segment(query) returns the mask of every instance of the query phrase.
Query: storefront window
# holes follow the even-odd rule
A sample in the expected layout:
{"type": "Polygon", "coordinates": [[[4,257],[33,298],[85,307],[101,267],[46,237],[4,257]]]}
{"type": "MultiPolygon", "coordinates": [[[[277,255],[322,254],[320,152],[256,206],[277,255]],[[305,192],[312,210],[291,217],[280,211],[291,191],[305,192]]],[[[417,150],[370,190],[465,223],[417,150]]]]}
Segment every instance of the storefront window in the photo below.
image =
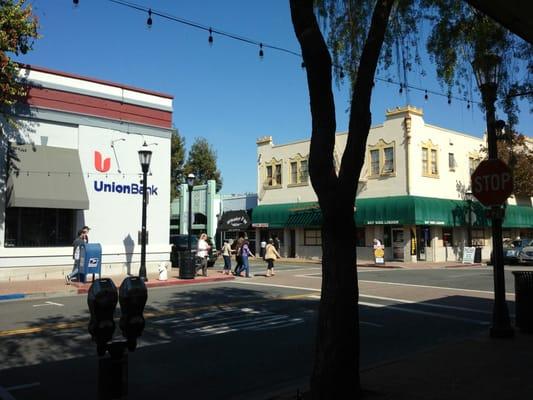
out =
{"type": "Polygon", "coordinates": [[[318,246],[322,244],[321,237],[321,230],[315,230],[307,229],[305,230],[304,231],[304,245],[311,246],[318,246]]]}
{"type": "Polygon", "coordinates": [[[6,217],[5,247],[41,247],[70,246],[75,238],[74,228],[75,210],[65,209],[31,208],[18,207],[6,208],[6,217]]]}
{"type": "Polygon", "coordinates": [[[448,247],[452,247],[453,245],[453,232],[451,228],[443,228],[443,242],[444,246],[448,247]]]}
{"type": "Polygon", "coordinates": [[[472,245],[475,246],[481,246],[481,247],[485,245],[485,242],[484,237],[485,239],[484,230],[482,229],[473,229],[472,232],[472,245]]]}

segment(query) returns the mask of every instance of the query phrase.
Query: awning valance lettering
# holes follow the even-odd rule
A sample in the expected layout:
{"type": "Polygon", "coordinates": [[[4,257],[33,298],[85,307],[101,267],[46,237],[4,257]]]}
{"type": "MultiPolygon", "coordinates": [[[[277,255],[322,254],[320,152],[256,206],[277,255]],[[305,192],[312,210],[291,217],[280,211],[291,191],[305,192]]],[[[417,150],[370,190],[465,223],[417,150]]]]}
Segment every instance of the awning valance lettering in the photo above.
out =
{"type": "Polygon", "coordinates": [[[220,220],[218,225],[218,229],[222,231],[244,231],[249,229],[251,225],[251,219],[246,211],[242,210],[234,210],[232,211],[228,211],[223,213],[220,220]]]}

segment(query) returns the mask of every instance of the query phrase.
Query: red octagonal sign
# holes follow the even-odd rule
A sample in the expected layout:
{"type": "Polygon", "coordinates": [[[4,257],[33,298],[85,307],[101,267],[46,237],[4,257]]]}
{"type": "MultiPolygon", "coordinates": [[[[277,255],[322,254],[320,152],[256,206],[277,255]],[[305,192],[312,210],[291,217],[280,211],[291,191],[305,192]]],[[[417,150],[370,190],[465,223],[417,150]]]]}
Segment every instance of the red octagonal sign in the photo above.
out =
{"type": "Polygon", "coordinates": [[[505,163],[498,159],[489,159],[481,162],[471,176],[471,186],[473,195],[485,206],[497,206],[503,204],[513,191],[513,179],[511,171],[505,163]]]}

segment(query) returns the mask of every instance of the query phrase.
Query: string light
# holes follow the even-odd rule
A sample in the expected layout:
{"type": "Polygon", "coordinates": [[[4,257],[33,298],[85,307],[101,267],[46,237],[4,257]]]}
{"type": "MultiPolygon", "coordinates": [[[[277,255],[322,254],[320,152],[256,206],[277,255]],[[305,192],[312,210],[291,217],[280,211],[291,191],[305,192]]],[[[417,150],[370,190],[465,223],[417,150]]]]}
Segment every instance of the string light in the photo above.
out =
{"type": "Polygon", "coordinates": [[[79,0],[73,0],[73,5],[74,7],[78,7],[79,3],[79,0]]]}
{"type": "MultiPolygon", "coordinates": [[[[268,48],[289,54],[301,58],[303,57],[300,53],[281,47],[275,46],[236,34],[222,31],[193,21],[188,20],[149,8],[124,0],[107,0],[113,3],[140,11],[147,12],[149,16],[147,22],[149,29],[152,24],[152,14],[160,17],[192,27],[209,32],[208,42],[211,46],[213,42],[213,33],[235,40],[250,44],[259,46],[259,56],[262,61],[264,54],[264,49],[268,48]]],[[[477,102],[463,98],[452,96],[451,93],[446,94],[439,92],[420,88],[407,83],[403,83],[394,81],[390,78],[386,79],[378,77],[374,77],[377,80],[400,86],[400,93],[402,93],[404,88],[407,90],[415,90],[424,92],[424,99],[429,100],[429,93],[442,97],[447,97],[449,105],[454,98],[460,102],[467,101],[467,108],[470,103],[474,103],[481,104],[477,102]]],[[[340,79],[344,79],[344,72],[342,67],[334,65],[333,68],[339,68],[339,75],[340,79]]],[[[301,67],[303,69],[307,68],[305,64],[302,60],[301,67]]],[[[79,0],[72,0],[75,5],[79,4],[79,0]]],[[[375,80],[372,85],[375,86],[375,80]]]]}
{"type": "Polygon", "coordinates": [[[470,101],[468,101],[467,104],[467,109],[470,109],[470,101]]]}
{"type": "Polygon", "coordinates": [[[209,28],[209,35],[208,42],[211,47],[213,44],[212,28],[209,28]]]}
{"type": "Polygon", "coordinates": [[[147,27],[150,28],[152,27],[152,22],[153,24],[152,17],[152,12],[150,8],[148,11],[148,18],[146,24],[147,22],[147,27]]]}

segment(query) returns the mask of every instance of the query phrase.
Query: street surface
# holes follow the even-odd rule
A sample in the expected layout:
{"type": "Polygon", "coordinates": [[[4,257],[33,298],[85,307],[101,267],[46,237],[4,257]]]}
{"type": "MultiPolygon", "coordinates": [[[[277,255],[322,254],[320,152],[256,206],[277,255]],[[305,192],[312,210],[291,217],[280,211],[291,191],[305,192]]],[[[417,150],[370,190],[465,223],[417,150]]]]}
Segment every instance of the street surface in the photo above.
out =
{"type": "MultiPolygon", "coordinates": [[[[266,278],[263,264],[252,265],[253,279],[239,278],[233,281],[151,288],[145,313],[147,324],[136,351],[129,354],[129,399],[144,399],[148,397],[190,399],[247,399],[282,388],[306,384],[312,366],[313,342],[322,274],[318,264],[277,264],[276,277],[266,278]]],[[[361,347],[361,367],[366,368],[468,337],[488,334],[492,316],[493,281],[491,267],[466,267],[445,269],[389,269],[359,268],[361,347]]],[[[88,313],[86,295],[0,302],[0,398],[25,399],[97,399],[96,377],[98,361],[95,346],[87,332],[88,313]]],[[[506,269],[506,291],[510,314],[514,317],[514,282],[510,271],[506,269]]],[[[117,319],[116,340],[121,339],[117,319]]],[[[218,265],[209,274],[217,274],[218,265]]]]}

